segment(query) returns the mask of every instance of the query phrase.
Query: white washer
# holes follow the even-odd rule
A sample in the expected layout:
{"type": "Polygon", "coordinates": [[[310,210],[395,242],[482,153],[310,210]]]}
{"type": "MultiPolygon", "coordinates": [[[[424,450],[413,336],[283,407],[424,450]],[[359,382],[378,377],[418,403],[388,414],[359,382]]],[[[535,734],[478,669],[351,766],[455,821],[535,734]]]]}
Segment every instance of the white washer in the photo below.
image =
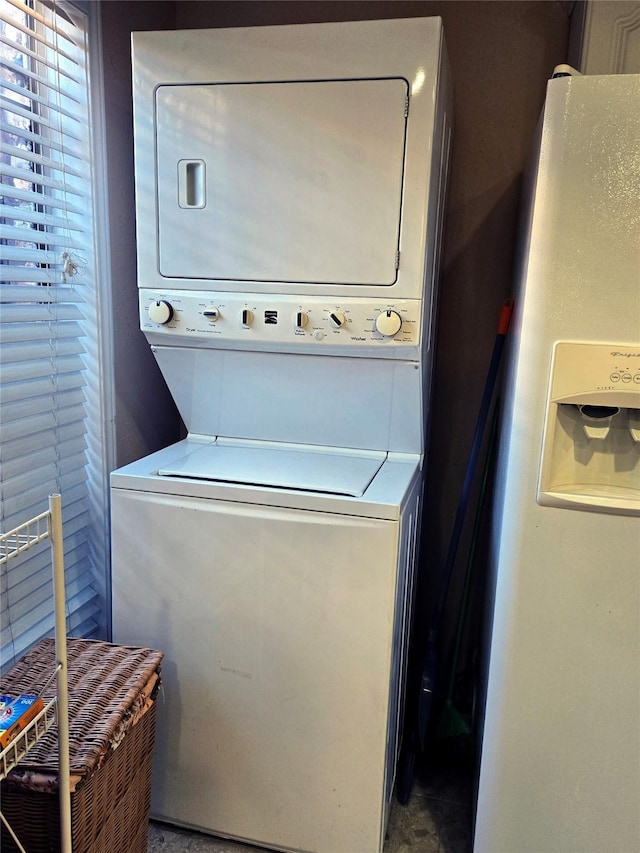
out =
{"type": "Polygon", "coordinates": [[[407,642],[420,511],[440,236],[450,137],[451,92],[440,19],[408,20],[133,34],[140,323],[188,429],[188,439],[112,473],[113,638],[118,642],[157,647],[165,654],[153,782],[152,815],[163,820],[278,849],[324,853],[377,853],[382,849],[400,744],[407,642]]]}
{"type": "Polygon", "coordinates": [[[307,449],[207,444],[189,439],[113,474],[114,636],[130,643],[155,646],[166,651],[154,770],[153,813],[158,818],[283,850],[372,851],[382,849],[399,743],[402,675],[406,657],[406,624],[410,603],[421,486],[419,458],[400,454],[346,454],[325,449],[314,459],[307,449]],[[243,467],[247,454],[260,472],[261,485],[214,483],[184,475],[191,463],[200,476],[210,476],[215,467],[225,479],[243,467]],[[268,487],[269,478],[281,482],[290,468],[300,483],[296,489],[268,487]],[[162,477],[157,470],[181,470],[181,477],[162,477]],[[216,460],[217,451],[240,457],[216,460]]]}

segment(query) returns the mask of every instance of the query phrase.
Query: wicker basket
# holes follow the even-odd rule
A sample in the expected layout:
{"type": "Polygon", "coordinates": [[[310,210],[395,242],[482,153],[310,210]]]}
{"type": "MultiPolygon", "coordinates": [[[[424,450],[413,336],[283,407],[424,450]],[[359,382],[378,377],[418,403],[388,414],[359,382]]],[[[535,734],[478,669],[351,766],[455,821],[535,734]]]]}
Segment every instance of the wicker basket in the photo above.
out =
{"type": "MultiPolygon", "coordinates": [[[[151,766],[155,732],[155,696],[158,688],[162,654],[153,650],[125,647],[99,641],[69,640],[67,645],[69,690],[72,846],[75,853],[146,853],[151,784],[151,766]]],[[[30,752],[2,784],[2,811],[28,853],[49,853],[60,850],[59,821],[57,738],[55,726],[30,752]]],[[[38,644],[1,679],[0,693],[37,692],[55,666],[54,640],[48,639],[38,644]]],[[[2,852],[9,853],[18,849],[2,827],[2,852]]],[[[54,692],[55,684],[45,694],[54,692]]]]}

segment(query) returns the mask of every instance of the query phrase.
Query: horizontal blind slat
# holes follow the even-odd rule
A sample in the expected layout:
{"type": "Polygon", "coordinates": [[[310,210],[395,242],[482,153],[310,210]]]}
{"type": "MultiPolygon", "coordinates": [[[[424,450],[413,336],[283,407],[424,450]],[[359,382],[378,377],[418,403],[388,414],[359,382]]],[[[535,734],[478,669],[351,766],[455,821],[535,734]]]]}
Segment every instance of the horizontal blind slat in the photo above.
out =
{"type": "Polygon", "coordinates": [[[6,188],[8,185],[1,184],[0,187],[5,203],[8,198],[16,199],[38,206],[40,205],[53,210],[60,210],[67,214],[86,215],[87,211],[73,203],[70,199],[64,197],[64,195],[56,196],[51,194],[45,195],[33,190],[22,189],[18,187],[10,186],[8,191],[6,188]]]}
{"type": "MultiPolygon", "coordinates": [[[[0,285],[0,305],[7,303],[26,303],[30,302],[41,303],[49,302],[54,303],[68,302],[72,303],[85,302],[85,297],[81,289],[77,287],[58,283],[53,286],[42,287],[37,285],[0,285]]],[[[4,309],[0,306],[0,318],[4,309]]]]}
{"type": "MultiPolygon", "coordinates": [[[[51,121],[48,117],[41,115],[37,115],[37,124],[41,131],[39,135],[39,145],[42,141],[42,133],[47,132],[47,139],[51,136],[63,138],[66,140],[71,140],[84,145],[85,142],[81,127],[69,126],[65,126],[63,131],[57,116],[54,112],[53,117],[57,121],[51,121]]],[[[24,119],[30,125],[34,118],[32,110],[21,105],[13,99],[0,94],[0,106],[10,118],[11,115],[24,119]]],[[[8,124],[13,124],[10,120],[8,124]]]]}
{"type": "MultiPolygon", "coordinates": [[[[42,446],[37,449],[31,449],[29,453],[29,462],[34,470],[55,461],[59,452],[61,456],[70,456],[86,452],[86,440],[80,435],[66,442],[58,440],[56,445],[42,446]]],[[[7,460],[2,453],[2,471],[3,489],[5,484],[9,490],[13,489],[12,482],[18,480],[25,467],[25,461],[23,457],[7,460]]]]}
{"type": "Polygon", "coordinates": [[[16,303],[1,305],[0,310],[0,321],[4,323],[16,323],[48,321],[82,320],[82,313],[78,305],[74,303],[40,302],[36,303],[16,303]]]}
{"type": "MultiPolygon", "coordinates": [[[[65,248],[66,242],[63,235],[51,235],[46,232],[40,232],[43,248],[33,248],[22,246],[2,246],[3,261],[12,262],[14,266],[22,265],[25,271],[36,268],[40,265],[49,271],[54,270],[62,282],[62,267],[63,261],[61,257],[62,252],[65,248]]],[[[37,237],[37,231],[32,235],[37,237]]],[[[5,265],[2,270],[4,273],[5,265]]]]}
{"type": "MultiPolygon", "coordinates": [[[[31,121],[27,115],[21,117],[25,121],[17,122],[15,118],[13,122],[0,119],[0,129],[7,139],[12,138],[13,143],[20,151],[27,149],[27,153],[31,153],[30,145],[40,146],[42,141],[42,133],[30,131],[31,121]]],[[[84,146],[73,146],[73,138],[67,132],[63,137],[58,128],[52,128],[52,132],[48,134],[47,143],[47,148],[55,152],[59,152],[66,157],[74,157],[80,160],[83,156],[84,146]],[[60,141],[59,137],[63,138],[63,142],[60,141]]],[[[38,124],[42,124],[39,118],[38,124]]]]}
{"type": "MultiPolygon", "coordinates": [[[[26,619],[28,615],[52,606],[52,590],[51,569],[50,564],[38,570],[34,565],[28,566],[33,577],[25,577],[25,583],[13,584],[10,575],[7,593],[7,600],[4,614],[10,618],[15,626],[24,627],[19,625],[21,619],[26,619]]],[[[89,548],[87,544],[81,549],[77,549],[74,562],[65,560],[65,588],[68,596],[77,595],[86,589],[93,590],[91,578],[86,576],[86,566],[89,560],[89,548]]],[[[4,632],[3,639],[5,642],[9,634],[4,632]]]]}
{"type": "MultiPolygon", "coordinates": [[[[73,598],[69,604],[67,619],[67,631],[69,636],[99,639],[96,633],[97,629],[97,619],[100,609],[98,597],[94,594],[85,601],[79,598],[73,598]]],[[[34,645],[42,639],[53,635],[52,612],[38,624],[31,627],[29,631],[12,638],[13,642],[3,645],[1,649],[0,658],[3,662],[3,670],[9,667],[12,661],[21,657],[34,645]]]]}
{"type": "Polygon", "coordinates": [[[32,379],[10,383],[0,382],[0,405],[3,406],[9,403],[27,400],[33,397],[41,397],[47,395],[53,395],[60,391],[67,391],[84,387],[87,382],[82,372],[58,374],[32,379]]]}
{"type": "MultiPolygon", "coordinates": [[[[20,45],[19,49],[14,49],[14,53],[19,53],[34,60],[30,65],[24,65],[14,62],[5,55],[3,59],[3,66],[19,77],[28,80],[31,85],[35,84],[63,92],[71,88],[81,86],[82,82],[82,75],[72,73],[73,62],[65,67],[61,66],[57,67],[52,65],[36,52],[24,45],[20,45]],[[55,78],[51,78],[42,73],[42,69],[46,71],[47,69],[51,70],[62,79],[56,86],[55,78]]],[[[2,37],[1,41],[11,47],[8,39],[2,37]]]]}
{"type": "MultiPolygon", "coordinates": [[[[66,492],[63,498],[63,536],[66,540],[69,533],[77,532],[80,537],[86,539],[90,530],[89,524],[90,516],[88,504],[88,491],[86,482],[72,492],[66,492]]],[[[42,511],[42,505],[47,506],[49,493],[43,488],[40,493],[33,494],[33,503],[26,507],[21,509],[17,515],[11,516],[5,515],[0,526],[6,531],[11,529],[25,520],[37,514],[42,511]],[[47,498],[42,498],[45,493],[47,498]]],[[[17,562],[11,564],[13,571],[18,564],[17,562]]]]}
{"type": "Polygon", "coordinates": [[[79,481],[78,478],[87,479],[84,471],[86,464],[86,457],[83,450],[62,459],[49,460],[42,465],[36,466],[34,459],[34,467],[27,471],[23,471],[17,476],[3,480],[3,501],[9,501],[14,498],[18,498],[24,493],[38,489],[41,482],[55,482],[58,478],[74,476],[74,481],[79,481]]]}
{"type": "MultiPolygon", "coordinates": [[[[21,599],[27,598],[30,592],[51,583],[52,568],[51,564],[50,545],[43,543],[36,546],[16,560],[2,575],[3,590],[2,603],[2,611],[21,599]]],[[[86,526],[87,518],[86,514],[79,517],[79,525],[63,537],[63,549],[65,557],[65,573],[79,571],[89,551],[89,545],[86,535],[86,526]]]]}
{"type": "Polygon", "coordinates": [[[23,224],[31,223],[35,226],[46,226],[53,229],[60,229],[76,231],[87,234],[86,230],[80,221],[71,220],[67,217],[58,217],[52,214],[46,214],[23,207],[1,203],[0,208],[0,218],[7,220],[12,220],[16,223],[21,223],[21,225],[10,225],[6,224],[0,225],[0,238],[31,241],[34,230],[37,234],[39,229],[23,227],[23,224]]]}
{"type": "Polygon", "coordinates": [[[28,518],[30,510],[35,507],[46,505],[46,500],[42,498],[43,492],[47,495],[58,492],[62,494],[70,492],[75,488],[81,487],[86,490],[84,474],[79,475],[77,471],[72,471],[53,480],[46,480],[37,487],[14,496],[3,501],[6,516],[21,519],[28,518]]]}
{"type": "MultiPolygon", "coordinates": [[[[13,630],[7,628],[2,633],[2,644],[6,645],[11,639],[12,633],[25,634],[35,626],[43,623],[45,619],[51,615],[53,608],[52,594],[49,588],[52,584],[47,584],[36,590],[23,602],[29,609],[16,606],[12,610],[20,611],[17,616],[12,611],[11,616],[11,622],[13,630]]],[[[77,577],[65,582],[65,588],[67,596],[67,603],[69,607],[76,596],[80,604],[84,604],[96,595],[92,585],[82,577],[77,577]]]]}
{"type": "MultiPolygon", "coordinates": [[[[85,399],[81,387],[69,390],[56,391],[52,394],[46,394],[39,396],[33,396],[20,400],[9,401],[4,404],[2,414],[3,426],[9,427],[11,420],[25,419],[31,416],[37,417],[48,412],[60,413],[71,407],[76,407],[84,405],[85,399]]],[[[84,412],[78,408],[78,416],[81,420],[84,416],[84,412]]]]}
{"type": "MultiPolygon", "coordinates": [[[[17,382],[27,381],[31,379],[38,379],[51,376],[52,368],[50,363],[40,360],[25,362],[13,362],[2,365],[1,375],[2,381],[8,385],[17,382]]],[[[67,373],[75,373],[83,370],[84,363],[79,354],[70,356],[56,357],[55,375],[62,376],[67,373]]]]}
{"type": "Polygon", "coordinates": [[[11,440],[2,443],[2,455],[3,465],[15,462],[21,464],[25,469],[28,465],[29,457],[34,444],[50,446],[55,448],[60,444],[80,438],[86,443],[84,424],[82,421],[72,421],[71,423],[49,426],[38,433],[26,435],[18,435],[11,440]]]}
{"type": "Polygon", "coordinates": [[[60,272],[56,269],[45,269],[37,267],[30,268],[22,266],[14,266],[0,262],[0,279],[4,283],[18,283],[31,284],[35,283],[53,285],[57,283],[60,279],[60,272]]]}
{"type": "Polygon", "coordinates": [[[34,322],[23,322],[3,323],[1,347],[21,341],[27,342],[52,341],[59,341],[65,339],[77,339],[83,336],[84,332],[81,324],[74,320],[61,320],[57,322],[52,318],[50,321],[34,322]]]}
{"type": "MultiPolygon", "coordinates": [[[[34,151],[15,145],[4,144],[2,153],[16,161],[20,161],[41,168],[79,177],[85,177],[86,166],[81,156],[75,156],[67,151],[59,151],[64,160],[44,156],[34,151]]],[[[35,183],[40,183],[41,173],[27,167],[19,167],[15,162],[11,165],[3,163],[3,173],[5,177],[10,176],[31,180],[35,183]]]]}
{"type": "MultiPolygon", "coordinates": [[[[12,177],[25,182],[29,182],[38,187],[42,187],[59,192],[67,192],[84,197],[84,190],[78,191],[69,179],[78,173],[71,170],[67,173],[62,169],[56,167],[55,171],[61,172],[66,179],[56,179],[43,172],[36,172],[20,167],[3,164],[3,176],[12,177]]],[[[2,183],[2,192],[5,200],[13,195],[13,186],[8,183],[2,183]]],[[[42,203],[46,203],[50,195],[39,190],[38,194],[42,203]]]]}
{"type": "MultiPolygon", "coordinates": [[[[30,49],[27,41],[20,41],[19,46],[19,51],[30,58],[36,61],[42,61],[42,56],[36,50],[30,49]]],[[[12,50],[16,50],[16,41],[3,33],[0,33],[0,43],[4,44],[12,50]]],[[[82,63],[77,62],[70,57],[70,61],[75,63],[77,67],[82,68],[82,63]]],[[[7,16],[0,15],[0,19],[6,22],[10,20],[7,16]]],[[[26,33],[27,29],[21,27],[19,31],[26,33]]],[[[16,24],[12,19],[10,25],[15,28],[16,24]]],[[[74,79],[78,80],[82,80],[77,74],[74,79]]],[[[29,32],[29,39],[32,37],[29,32]]]]}
{"type": "MultiPolygon", "coordinates": [[[[77,120],[79,114],[76,110],[64,107],[35,92],[29,92],[28,96],[30,101],[48,109],[50,113],[58,114],[61,119],[67,119],[72,121],[77,120]]],[[[3,81],[3,88],[7,91],[11,92],[18,97],[25,97],[25,91],[23,87],[13,83],[9,80],[5,78],[3,81]]],[[[13,100],[9,97],[5,96],[8,101],[13,100]]]]}
{"type": "Polygon", "coordinates": [[[19,418],[10,420],[3,417],[0,427],[0,441],[3,443],[20,437],[29,435],[34,437],[46,430],[51,430],[63,425],[76,421],[82,421],[85,415],[84,409],[79,407],[66,407],[53,412],[41,412],[37,414],[33,414],[28,418],[19,418]]]}
{"type": "Polygon", "coordinates": [[[79,340],[61,340],[54,346],[51,341],[5,343],[0,341],[0,363],[5,364],[20,361],[38,361],[42,359],[50,359],[60,356],[78,355],[84,352],[84,348],[79,340]]]}
{"type": "MultiPolygon", "coordinates": [[[[49,32],[55,30],[60,38],[64,39],[77,49],[83,44],[82,32],[77,23],[72,21],[62,9],[60,14],[56,9],[48,10],[47,18],[37,11],[31,3],[26,3],[22,0],[5,0],[20,13],[36,20],[49,32]],[[55,23],[52,14],[55,16],[55,23]]],[[[15,26],[15,20],[7,14],[0,16],[15,26]]],[[[34,33],[33,28],[23,30],[30,36],[34,33]]],[[[49,46],[54,48],[55,44],[49,46]]]]}

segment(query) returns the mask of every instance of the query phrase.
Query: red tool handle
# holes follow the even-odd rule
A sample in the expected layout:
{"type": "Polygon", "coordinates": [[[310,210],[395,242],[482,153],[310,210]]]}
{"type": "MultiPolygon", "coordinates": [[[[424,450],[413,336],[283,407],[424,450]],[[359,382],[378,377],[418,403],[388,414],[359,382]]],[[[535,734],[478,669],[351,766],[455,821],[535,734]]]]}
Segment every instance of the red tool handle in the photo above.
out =
{"type": "Polygon", "coordinates": [[[514,301],[511,299],[506,299],[503,303],[500,314],[499,319],[497,333],[499,335],[506,335],[508,331],[514,306],[514,301]]]}

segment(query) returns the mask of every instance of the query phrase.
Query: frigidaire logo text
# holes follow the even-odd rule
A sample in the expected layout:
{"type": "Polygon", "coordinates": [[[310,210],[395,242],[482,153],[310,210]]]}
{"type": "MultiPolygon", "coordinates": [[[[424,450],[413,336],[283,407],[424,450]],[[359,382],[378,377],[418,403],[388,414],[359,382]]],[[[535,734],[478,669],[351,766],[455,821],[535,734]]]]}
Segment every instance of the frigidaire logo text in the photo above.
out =
{"type": "Polygon", "coordinates": [[[640,357],[640,352],[629,352],[611,351],[611,355],[615,357],[640,357]]]}

